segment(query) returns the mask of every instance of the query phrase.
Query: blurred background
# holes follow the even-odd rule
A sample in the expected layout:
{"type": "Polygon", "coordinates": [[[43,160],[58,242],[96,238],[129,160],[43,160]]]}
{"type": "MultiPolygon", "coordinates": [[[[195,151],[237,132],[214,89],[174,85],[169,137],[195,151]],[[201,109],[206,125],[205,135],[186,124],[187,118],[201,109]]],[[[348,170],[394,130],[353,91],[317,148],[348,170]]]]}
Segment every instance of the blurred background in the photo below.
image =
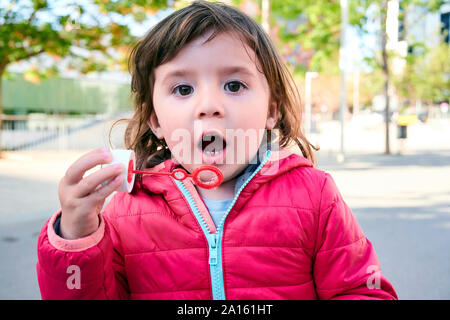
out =
{"type": "MultiPolygon", "coordinates": [[[[449,41],[450,1],[426,0],[234,0],[224,2],[237,7],[256,20],[270,36],[293,75],[303,101],[303,127],[312,144],[318,146],[317,167],[331,173],[347,203],[353,211],[364,232],[375,247],[383,272],[394,285],[400,299],[450,299],[450,123],[449,106],[450,88],[449,41]]],[[[128,118],[133,113],[127,58],[134,43],[163,18],[192,1],[162,0],[16,0],[0,0],[0,299],[40,299],[35,267],[37,239],[44,222],[58,209],[57,186],[69,165],[88,150],[99,147],[122,148],[125,121],[110,129],[117,119],[128,118]]]]}

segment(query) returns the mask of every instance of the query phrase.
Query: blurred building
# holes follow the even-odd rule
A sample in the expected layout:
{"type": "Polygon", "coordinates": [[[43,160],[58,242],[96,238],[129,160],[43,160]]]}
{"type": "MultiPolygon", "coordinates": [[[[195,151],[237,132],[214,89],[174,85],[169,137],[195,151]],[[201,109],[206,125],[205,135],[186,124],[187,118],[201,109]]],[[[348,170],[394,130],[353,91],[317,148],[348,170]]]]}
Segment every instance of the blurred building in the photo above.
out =
{"type": "Polygon", "coordinates": [[[449,44],[450,12],[450,3],[449,3],[442,6],[439,12],[429,12],[427,8],[412,4],[405,8],[400,7],[400,11],[405,16],[399,24],[399,39],[400,41],[404,40],[410,42],[421,42],[427,47],[431,47],[439,45],[443,41],[449,44]]]}

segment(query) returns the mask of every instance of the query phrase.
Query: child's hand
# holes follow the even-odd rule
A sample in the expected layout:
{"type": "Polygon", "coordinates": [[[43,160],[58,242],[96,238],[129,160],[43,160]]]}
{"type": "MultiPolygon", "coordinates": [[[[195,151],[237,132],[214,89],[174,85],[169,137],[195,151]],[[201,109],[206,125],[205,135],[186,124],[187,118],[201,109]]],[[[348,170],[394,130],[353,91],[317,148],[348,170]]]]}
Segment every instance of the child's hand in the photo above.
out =
{"type": "Polygon", "coordinates": [[[59,199],[61,204],[62,212],[60,226],[60,233],[63,238],[68,239],[75,239],[84,237],[90,235],[98,229],[99,225],[99,214],[103,206],[105,199],[121,185],[122,181],[122,176],[121,174],[124,169],[123,165],[117,164],[111,165],[94,172],[83,178],[85,172],[101,164],[106,164],[112,162],[112,156],[109,150],[102,148],[87,153],[82,156],[70,166],[65,175],[60,181],[59,186],[59,199]],[[101,185],[104,181],[108,181],[107,185],[101,185]]]}

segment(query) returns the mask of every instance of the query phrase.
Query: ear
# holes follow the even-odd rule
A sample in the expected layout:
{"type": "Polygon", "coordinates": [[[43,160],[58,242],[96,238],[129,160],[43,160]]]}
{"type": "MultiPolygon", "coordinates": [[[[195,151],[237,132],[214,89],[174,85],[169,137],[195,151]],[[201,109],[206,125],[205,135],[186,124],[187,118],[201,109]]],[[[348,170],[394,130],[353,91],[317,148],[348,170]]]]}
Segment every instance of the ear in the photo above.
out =
{"type": "Polygon", "coordinates": [[[269,106],[269,108],[266,123],[266,129],[271,130],[275,127],[279,119],[279,117],[278,106],[276,102],[271,102],[269,106]]]}
{"type": "Polygon", "coordinates": [[[164,137],[155,112],[156,111],[152,110],[149,120],[147,120],[147,123],[151,130],[156,136],[159,139],[163,139],[164,137]]]}

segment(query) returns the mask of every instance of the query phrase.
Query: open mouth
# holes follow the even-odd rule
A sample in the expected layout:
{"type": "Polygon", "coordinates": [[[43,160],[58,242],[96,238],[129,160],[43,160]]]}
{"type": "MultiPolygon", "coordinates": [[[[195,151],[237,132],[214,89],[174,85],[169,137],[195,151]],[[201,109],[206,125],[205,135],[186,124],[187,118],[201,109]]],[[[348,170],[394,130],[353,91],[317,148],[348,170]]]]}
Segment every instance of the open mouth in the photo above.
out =
{"type": "Polygon", "coordinates": [[[217,163],[222,160],[225,153],[226,146],[226,142],[221,133],[217,132],[212,132],[210,131],[203,134],[201,139],[198,144],[198,148],[202,150],[202,157],[203,161],[209,164],[217,163]]]}

